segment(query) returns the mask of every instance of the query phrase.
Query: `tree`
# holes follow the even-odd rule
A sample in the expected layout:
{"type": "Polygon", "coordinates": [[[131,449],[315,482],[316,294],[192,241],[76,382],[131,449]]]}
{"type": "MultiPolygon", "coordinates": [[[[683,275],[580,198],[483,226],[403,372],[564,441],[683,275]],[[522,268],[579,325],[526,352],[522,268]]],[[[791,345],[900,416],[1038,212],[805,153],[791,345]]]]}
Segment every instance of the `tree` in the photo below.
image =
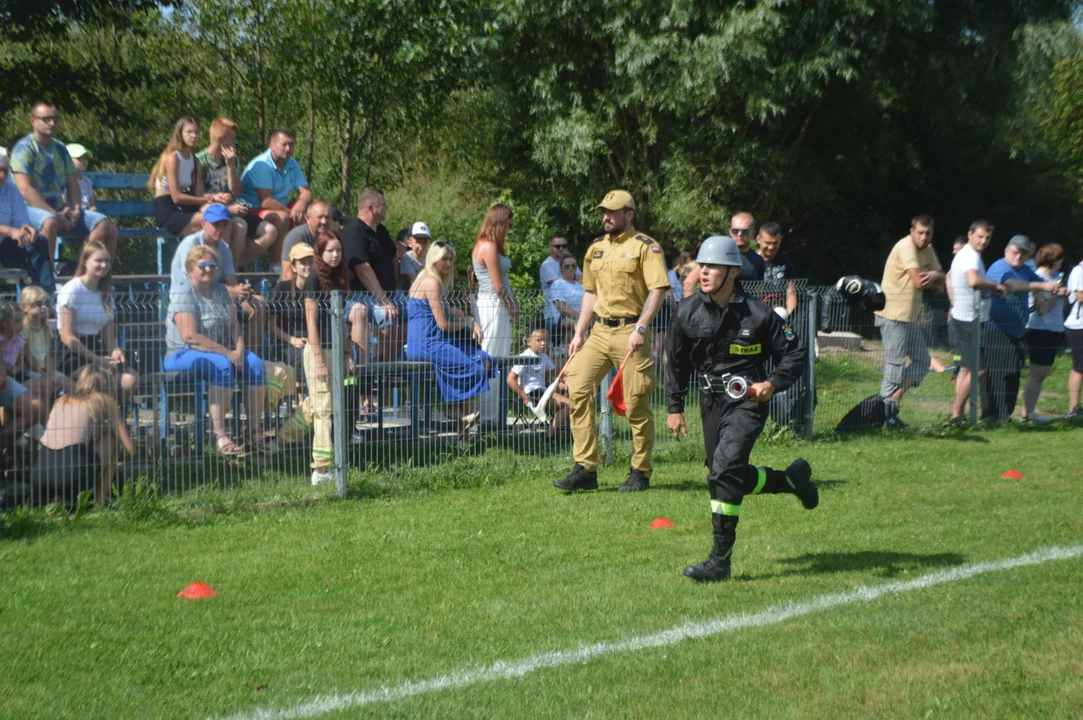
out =
{"type": "Polygon", "coordinates": [[[641,205],[640,219],[667,240],[692,238],[725,229],[730,212],[750,207],[761,220],[780,219],[804,252],[804,269],[825,275],[837,271],[834,246],[844,242],[855,270],[878,273],[888,244],[917,212],[935,211],[956,226],[979,209],[1008,205],[1007,193],[1026,189],[1033,174],[1011,158],[1003,136],[1003,119],[1015,91],[1016,32],[1027,23],[1068,18],[1070,3],[972,0],[714,3],[630,1],[616,6],[596,0],[571,5],[557,0],[517,0],[507,5],[507,20],[490,62],[498,95],[509,104],[502,116],[513,129],[497,163],[528,198],[543,197],[580,223],[593,223],[592,205],[611,186],[630,187],[641,205]]]}

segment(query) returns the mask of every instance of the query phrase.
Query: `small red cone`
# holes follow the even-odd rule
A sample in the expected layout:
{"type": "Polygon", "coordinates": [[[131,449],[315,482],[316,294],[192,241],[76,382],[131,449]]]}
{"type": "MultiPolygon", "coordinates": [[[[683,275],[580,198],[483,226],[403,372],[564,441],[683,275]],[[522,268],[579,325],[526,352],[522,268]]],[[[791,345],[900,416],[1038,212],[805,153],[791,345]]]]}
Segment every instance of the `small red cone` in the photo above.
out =
{"type": "Polygon", "coordinates": [[[177,597],[194,600],[217,596],[218,594],[215,590],[205,583],[197,581],[192,583],[178,593],[177,597]]]}
{"type": "Polygon", "coordinates": [[[611,405],[614,412],[618,415],[622,417],[626,415],[627,409],[624,401],[623,382],[623,368],[621,368],[614,379],[606,396],[611,405]]]}
{"type": "Polygon", "coordinates": [[[675,524],[667,518],[663,517],[659,517],[650,522],[650,527],[657,529],[674,528],[675,524]]]}
{"type": "Polygon", "coordinates": [[[1006,479],[1021,480],[1024,476],[1016,470],[1010,469],[1003,474],[1001,478],[1006,479]]]}

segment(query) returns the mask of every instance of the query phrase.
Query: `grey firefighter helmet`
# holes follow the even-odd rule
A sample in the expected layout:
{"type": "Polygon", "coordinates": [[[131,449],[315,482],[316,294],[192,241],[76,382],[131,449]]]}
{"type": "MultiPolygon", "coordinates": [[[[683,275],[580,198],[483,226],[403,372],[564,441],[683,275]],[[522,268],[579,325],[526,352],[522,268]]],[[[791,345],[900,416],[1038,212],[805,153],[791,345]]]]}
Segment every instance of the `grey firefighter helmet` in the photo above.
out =
{"type": "Polygon", "coordinates": [[[709,236],[701,245],[695,261],[699,264],[708,264],[738,267],[742,265],[740,252],[734,240],[727,236],[716,236],[709,236]]]}

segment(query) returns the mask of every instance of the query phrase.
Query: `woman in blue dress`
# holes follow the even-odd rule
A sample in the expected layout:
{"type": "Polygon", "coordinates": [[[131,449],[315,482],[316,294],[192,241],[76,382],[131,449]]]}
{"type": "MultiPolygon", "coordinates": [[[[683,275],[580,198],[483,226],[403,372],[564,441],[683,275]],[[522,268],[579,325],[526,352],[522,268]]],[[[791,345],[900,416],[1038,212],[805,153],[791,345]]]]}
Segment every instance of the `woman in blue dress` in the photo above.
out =
{"type": "Polygon", "coordinates": [[[479,348],[482,332],[478,322],[457,308],[449,308],[446,298],[452,289],[456,254],[452,246],[444,242],[437,242],[431,245],[425,257],[425,265],[410,288],[407,303],[408,329],[406,356],[409,361],[432,361],[436,372],[437,385],[448,417],[460,417],[459,436],[464,439],[477,420],[478,413],[474,411],[477,396],[489,391],[489,377],[495,377],[491,356],[479,348]],[[465,337],[462,331],[470,329],[470,338],[465,337]]]}

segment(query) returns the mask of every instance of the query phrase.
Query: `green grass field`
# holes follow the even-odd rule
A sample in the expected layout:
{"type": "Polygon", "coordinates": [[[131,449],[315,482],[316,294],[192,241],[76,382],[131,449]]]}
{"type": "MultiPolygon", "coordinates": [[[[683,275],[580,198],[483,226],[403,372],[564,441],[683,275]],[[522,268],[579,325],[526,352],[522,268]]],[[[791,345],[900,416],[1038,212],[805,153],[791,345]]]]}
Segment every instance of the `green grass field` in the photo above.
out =
{"type": "MultiPolygon", "coordinates": [[[[258,708],[286,710],[319,696],[344,696],[599,642],[616,642],[678,626],[794,603],[1045,548],[1083,544],[1080,487],[1083,428],[1060,427],[867,437],[831,442],[778,441],[758,447],[753,461],[782,467],[797,453],[809,458],[822,491],[822,507],[808,513],[790,496],[753,497],[745,503],[731,583],[697,587],[679,574],[685,564],[703,559],[709,547],[709,509],[698,442],[660,445],[652,491],[632,496],[616,493],[628,452],[619,444],[615,466],[602,470],[602,492],[565,496],[550,486],[567,459],[540,460],[447,482],[404,479],[393,494],[354,482],[353,498],[234,509],[227,513],[183,512],[150,501],[73,520],[34,513],[8,514],[8,536],[0,541],[0,716],[7,718],[247,716],[258,708]],[[175,594],[194,579],[206,581],[221,593],[217,598],[188,602],[175,594]],[[652,530],[648,522],[662,515],[676,522],[676,529],[652,530]],[[1010,467],[1025,474],[1022,481],[999,478],[1010,467]]],[[[368,705],[341,706],[326,717],[654,717],[1080,717],[1083,708],[1083,557],[1001,571],[807,614],[790,620],[544,669],[524,675],[368,705]]]]}

